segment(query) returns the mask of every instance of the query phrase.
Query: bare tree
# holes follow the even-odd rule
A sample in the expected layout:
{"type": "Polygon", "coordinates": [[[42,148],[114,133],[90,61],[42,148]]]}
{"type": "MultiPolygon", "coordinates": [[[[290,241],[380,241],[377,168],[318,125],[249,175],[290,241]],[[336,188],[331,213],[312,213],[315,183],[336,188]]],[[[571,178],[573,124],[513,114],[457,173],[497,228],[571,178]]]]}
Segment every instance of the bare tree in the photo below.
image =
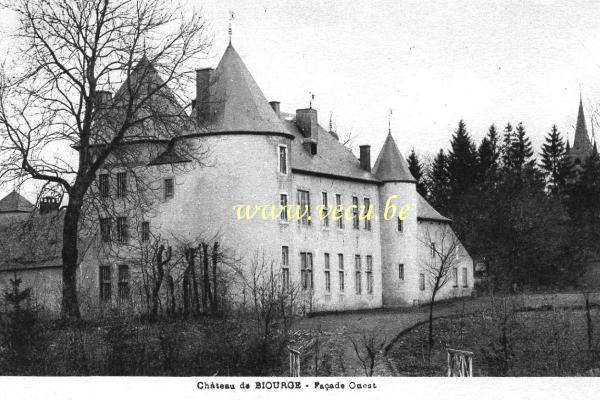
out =
{"type": "Polygon", "coordinates": [[[431,229],[427,228],[419,238],[419,241],[429,250],[429,256],[424,257],[421,262],[421,267],[424,272],[430,288],[428,330],[429,360],[431,357],[431,353],[433,345],[433,315],[436,297],[441,289],[449,282],[452,270],[458,265],[458,253],[460,242],[452,230],[449,225],[441,225],[431,229]]]}
{"type": "Polygon", "coordinates": [[[377,358],[382,352],[387,342],[386,338],[381,327],[375,327],[369,330],[364,330],[358,339],[349,334],[348,338],[351,342],[356,355],[362,366],[366,376],[373,376],[375,366],[377,358]]]}
{"type": "Polygon", "coordinates": [[[186,85],[186,80],[195,63],[209,48],[205,22],[197,11],[186,12],[163,1],[155,0],[12,0],[0,2],[7,11],[15,14],[19,22],[17,30],[11,38],[14,42],[14,57],[5,58],[0,79],[0,125],[3,136],[0,146],[0,183],[30,179],[46,182],[53,189],[68,196],[62,233],[63,285],[62,312],[65,317],[78,318],[80,314],[77,296],[76,270],[80,257],[78,246],[78,231],[86,196],[100,169],[122,148],[122,144],[144,140],[161,144],[171,151],[180,145],[174,138],[195,128],[176,97],[186,85]],[[113,98],[108,92],[116,92],[113,98]]]}

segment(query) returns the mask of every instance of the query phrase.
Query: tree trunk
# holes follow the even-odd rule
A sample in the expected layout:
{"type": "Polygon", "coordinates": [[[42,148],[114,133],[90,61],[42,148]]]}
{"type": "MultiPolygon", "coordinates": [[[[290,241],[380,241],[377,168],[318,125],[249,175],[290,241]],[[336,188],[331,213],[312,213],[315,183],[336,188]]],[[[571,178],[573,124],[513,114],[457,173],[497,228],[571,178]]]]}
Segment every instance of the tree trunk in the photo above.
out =
{"type": "Polygon", "coordinates": [[[196,249],[189,249],[188,258],[188,268],[191,273],[193,293],[194,297],[193,299],[194,305],[194,311],[196,315],[200,315],[200,304],[199,297],[198,282],[195,267],[195,263],[196,249]]]}
{"type": "Polygon", "coordinates": [[[428,335],[428,359],[430,365],[431,363],[431,355],[434,342],[433,337],[433,317],[434,303],[436,294],[435,291],[432,295],[431,300],[429,307],[429,312],[428,335]]]}
{"type": "Polygon", "coordinates": [[[212,310],[215,315],[218,311],[218,297],[217,274],[218,252],[219,245],[216,241],[213,246],[212,263],[213,293],[212,310]]]}
{"type": "Polygon", "coordinates": [[[171,300],[170,309],[171,315],[174,315],[176,311],[176,301],[174,292],[175,288],[174,285],[174,281],[171,275],[169,273],[167,276],[167,282],[170,292],[171,300]]]}
{"type": "MultiPolygon", "coordinates": [[[[164,264],[167,262],[163,262],[164,245],[161,245],[157,252],[156,258],[157,274],[156,278],[152,292],[152,315],[157,316],[158,312],[159,298],[160,290],[164,276],[164,264]]],[[[169,259],[170,257],[170,250],[169,252],[169,259]]]]}
{"type": "Polygon", "coordinates": [[[62,269],[63,291],[61,310],[62,317],[69,319],[81,319],[77,295],[77,282],[78,252],[78,225],[80,217],[81,202],[77,200],[75,197],[69,199],[64,218],[63,233],[62,256],[63,267],[62,269]]]}
{"type": "Polygon", "coordinates": [[[189,291],[190,287],[189,282],[189,267],[184,271],[182,284],[183,286],[183,312],[186,317],[189,315],[189,291]]]}
{"type": "Polygon", "coordinates": [[[206,305],[206,300],[210,301],[212,309],[212,300],[213,302],[210,285],[209,270],[209,263],[208,246],[206,243],[202,243],[203,250],[204,256],[204,269],[203,273],[204,281],[203,302],[203,306],[206,310],[207,303],[206,305]]]}

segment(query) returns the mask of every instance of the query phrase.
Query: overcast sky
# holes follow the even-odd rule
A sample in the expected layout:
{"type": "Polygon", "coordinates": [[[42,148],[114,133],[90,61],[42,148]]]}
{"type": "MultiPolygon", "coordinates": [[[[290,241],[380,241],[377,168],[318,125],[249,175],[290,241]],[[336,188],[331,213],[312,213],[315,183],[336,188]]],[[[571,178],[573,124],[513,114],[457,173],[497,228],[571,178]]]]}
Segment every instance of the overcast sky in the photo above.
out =
{"type": "Polygon", "coordinates": [[[213,55],[203,67],[216,65],[228,42],[227,29],[230,9],[234,11],[233,43],[268,99],[281,101],[282,110],[290,112],[308,106],[310,92],[315,93],[314,107],[318,110],[320,123],[327,127],[330,111],[341,135],[350,130],[360,136],[355,144],[371,144],[376,158],[387,132],[388,109],[393,109],[392,132],[405,155],[413,147],[421,154],[433,153],[448,146],[451,134],[460,119],[464,119],[473,137],[479,142],[492,122],[501,128],[509,121],[513,123],[523,122],[538,151],[544,135],[554,122],[572,140],[581,84],[589,123],[589,112],[600,99],[600,2],[596,1],[395,1],[284,1],[188,0],[203,9],[215,36],[213,55]]]}

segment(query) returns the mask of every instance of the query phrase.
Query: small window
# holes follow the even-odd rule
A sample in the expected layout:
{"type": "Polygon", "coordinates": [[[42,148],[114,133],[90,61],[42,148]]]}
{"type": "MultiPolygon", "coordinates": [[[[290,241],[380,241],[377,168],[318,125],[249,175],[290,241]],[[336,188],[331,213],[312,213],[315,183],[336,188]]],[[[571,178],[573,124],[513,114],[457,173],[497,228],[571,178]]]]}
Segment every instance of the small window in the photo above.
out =
{"type": "Polygon", "coordinates": [[[343,214],[342,216],[343,210],[342,198],[340,194],[336,194],[335,199],[336,197],[336,206],[335,215],[337,219],[337,226],[339,229],[343,229],[344,227],[343,214]]]}
{"type": "Polygon", "coordinates": [[[425,276],[422,272],[419,277],[419,286],[421,291],[424,291],[425,289],[425,276]]]}
{"type": "Polygon", "coordinates": [[[366,217],[371,215],[370,210],[371,205],[370,204],[370,199],[368,198],[364,198],[365,219],[365,230],[371,231],[369,230],[373,229],[371,227],[371,220],[366,217]]]}
{"type": "Polygon", "coordinates": [[[326,192],[322,192],[323,218],[323,222],[324,226],[329,226],[329,217],[328,198],[328,193],[326,192]]]}
{"type": "Polygon", "coordinates": [[[353,229],[359,229],[360,224],[359,223],[359,208],[358,197],[352,197],[352,204],[353,224],[353,229]]]}
{"type": "Polygon", "coordinates": [[[463,277],[462,275],[463,281],[463,287],[466,288],[468,287],[468,270],[467,268],[463,268],[463,277]]]}
{"type": "Polygon", "coordinates": [[[372,295],[373,291],[373,260],[371,255],[367,255],[366,258],[366,266],[367,288],[367,293],[372,295]]]}
{"type": "Polygon", "coordinates": [[[99,192],[102,197],[107,197],[109,194],[109,175],[107,174],[102,174],[100,175],[99,176],[99,183],[98,181],[99,188],[99,192]]]}
{"type": "Polygon", "coordinates": [[[100,224],[101,240],[104,242],[109,242],[111,239],[111,219],[109,218],[101,218],[100,220],[100,224]]]}
{"type": "Polygon", "coordinates": [[[458,270],[457,268],[453,268],[452,275],[453,273],[453,287],[458,287],[458,270]]]}
{"type": "Polygon", "coordinates": [[[404,264],[399,264],[398,269],[398,274],[399,280],[404,280],[404,264]]]}
{"type": "Polygon", "coordinates": [[[127,188],[127,176],[126,172],[119,172],[121,173],[117,173],[117,196],[118,198],[122,198],[126,196],[127,188]]]}
{"type": "Polygon", "coordinates": [[[117,241],[120,243],[126,243],[128,240],[128,232],[127,217],[118,217],[117,220],[117,241]]]}
{"type": "Polygon", "coordinates": [[[287,147],[283,145],[282,145],[280,146],[279,147],[279,172],[283,174],[287,174],[287,147]]]}
{"type": "Polygon", "coordinates": [[[166,200],[170,199],[174,197],[174,179],[172,178],[168,178],[164,179],[164,199],[166,200]]]}
{"type": "Polygon", "coordinates": [[[311,225],[311,219],[310,214],[311,216],[310,201],[310,192],[303,190],[298,190],[298,203],[300,210],[300,223],[306,225],[311,225]]]}
{"type": "Polygon", "coordinates": [[[99,282],[100,286],[99,288],[100,298],[101,302],[107,303],[111,301],[111,268],[108,264],[103,266],[100,266],[99,271],[99,282]]]}
{"type": "Polygon", "coordinates": [[[403,232],[403,220],[398,217],[398,224],[397,228],[398,232],[403,232]]]}
{"type": "Polygon", "coordinates": [[[288,195],[285,193],[281,193],[280,196],[280,221],[285,222],[289,221],[288,202],[288,195]]]}
{"type": "Polygon", "coordinates": [[[289,266],[289,247],[287,246],[282,246],[282,265],[285,266],[289,266]]]}
{"type": "Polygon", "coordinates": [[[150,224],[148,221],[144,221],[141,225],[141,240],[144,242],[146,242],[150,240],[150,224]]]}
{"type": "Polygon", "coordinates": [[[118,298],[120,303],[130,300],[130,282],[129,265],[118,265],[118,298]]]}

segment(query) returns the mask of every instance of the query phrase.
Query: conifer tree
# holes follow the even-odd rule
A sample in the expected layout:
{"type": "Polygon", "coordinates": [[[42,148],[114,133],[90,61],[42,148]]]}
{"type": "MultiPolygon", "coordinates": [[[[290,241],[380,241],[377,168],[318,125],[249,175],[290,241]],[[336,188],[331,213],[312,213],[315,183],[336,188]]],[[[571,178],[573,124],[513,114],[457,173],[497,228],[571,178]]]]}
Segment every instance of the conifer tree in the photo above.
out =
{"type": "Polygon", "coordinates": [[[565,176],[565,166],[566,152],[563,139],[556,125],[553,125],[550,132],[548,132],[545,142],[542,146],[542,149],[540,167],[543,171],[548,188],[553,193],[558,193],[558,190],[564,186],[565,176]]]}
{"type": "Polygon", "coordinates": [[[500,156],[500,149],[498,143],[498,133],[494,125],[491,125],[487,134],[482,141],[478,149],[479,168],[480,178],[482,183],[494,183],[496,177],[498,168],[498,164],[500,156]]]}
{"type": "Polygon", "coordinates": [[[449,206],[449,196],[450,188],[448,172],[448,163],[447,156],[441,148],[439,152],[435,157],[428,175],[429,200],[432,206],[440,212],[445,213],[449,206]]]}
{"type": "Polygon", "coordinates": [[[427,189],[424,181],[424,177],[423,168],[421,163],[413,147],[407,160],[410,172],[417,182],[416,187],[419,194],[424,197],[427,197],[427,189]]]}
{"type": "Polygon", "coordinates": [[[512,125],[508,122],[504,129],[503,135],[503,139],[501,149],[501,155],[503,170],[512,170],[513,167],[512,162],[512,155],[514,136],[514,131],[512,125]]]}
{"type": "Polygon", "coordinates": [[[513,168],[518,173],[526,169],[532,169],[535,165],[535,159],[532,158],[534,153],[531,142],[527,135],[524,126],[520,122],[517,126],[512,144],[511,156],[513,161],[513,168]]]}
{"type": "Polygon", "coordinates": [[[450,196],[453,203],[459,201],[460,198],[471,189],[476,181],[477,171],[477,154],[476,147],[467,130],[464,121],[461,120],[452,138],[451,145],[451,149],[448,156],[448,172],[450,187],[450,196]]]}

